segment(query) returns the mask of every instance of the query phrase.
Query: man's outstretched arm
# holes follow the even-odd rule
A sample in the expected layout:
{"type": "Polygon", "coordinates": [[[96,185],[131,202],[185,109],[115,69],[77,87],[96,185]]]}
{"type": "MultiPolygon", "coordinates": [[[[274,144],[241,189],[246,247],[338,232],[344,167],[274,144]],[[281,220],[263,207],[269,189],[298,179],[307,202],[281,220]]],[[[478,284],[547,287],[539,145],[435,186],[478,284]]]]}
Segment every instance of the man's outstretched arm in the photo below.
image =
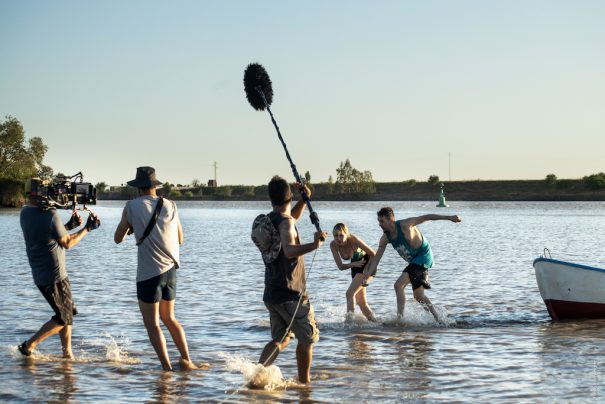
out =
{"type": "Polygon", "coordinates": [[[457,215],[447,216],[445,215],[429,214],[424,216],[414,217],[408,218],[403,221],[403,224],[410,226],[416,226],[421,224],[427,221],[444,220],[448,220],[456,223],[461,222],[461,218],[457,215]]]}

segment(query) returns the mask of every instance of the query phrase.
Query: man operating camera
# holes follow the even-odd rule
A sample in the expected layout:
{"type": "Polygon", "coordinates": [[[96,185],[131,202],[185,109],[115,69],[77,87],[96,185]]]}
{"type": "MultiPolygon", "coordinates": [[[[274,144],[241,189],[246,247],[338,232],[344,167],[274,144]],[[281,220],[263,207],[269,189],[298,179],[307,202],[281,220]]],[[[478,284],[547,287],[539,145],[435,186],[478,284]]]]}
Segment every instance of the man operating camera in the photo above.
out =
{"type": "Polygon", "coordinates": [[[59,333],[64,357],[72,360],[71,337],[73,317],[77,312],[72,298],[70,284],[65,265],[65,249],[69,249],[77,244],[91,231],[100,226],[100,221],[96,215],[89,211],[89,216],[84,226],[79,230],[70,234],[68,231],[81,227],[83,220],[74,208],[71,219],[64,225],[61,221],[59,214],[54,207],[50,207],[47,193],[37,187],[35,179],[33,191],[31,179],[26,185],[27,204],[23,206],[20,215],[20,222],[26,246],[26,250],[32,273],[34,282],[55,313],[53,317],[48,321],[29,339],[20,344],[18,348],[22,355],[29,356],[39,343],[51,336],[59,333]]]}

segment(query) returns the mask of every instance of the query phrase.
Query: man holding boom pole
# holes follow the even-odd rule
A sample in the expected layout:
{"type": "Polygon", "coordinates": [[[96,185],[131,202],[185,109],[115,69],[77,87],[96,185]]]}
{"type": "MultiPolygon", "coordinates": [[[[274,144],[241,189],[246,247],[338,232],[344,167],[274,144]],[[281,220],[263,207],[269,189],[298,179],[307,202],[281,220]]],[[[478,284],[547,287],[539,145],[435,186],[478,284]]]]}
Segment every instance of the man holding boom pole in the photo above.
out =
{"type": "MultiPolygon", "coordinates": [[[[293,333],[298,340],[296,353],[299,381],[303,383],[311,383],[310,371],[312,359],[313,345],[319,338],[319,331],[315,322],[313,308],[310,304],[306,290],[305,267],[303,255],[319,248],[329,233],[319,231],[315,233],[313,242],[301,245],[300,238],[294,223],[304,214],[305,202],[301,199],[291,208],[292,195],[288,181],[275,175],[268,184],[268,191],[273,209],[267,216],[278,233],[280,245],[275,258],[268,260],[263,256],[265,267],[265,287],[263,299],[270,316],[271,335],[272,339],[264,348],[258,362],[264,366],[271,364],[288,344],[293,333]]],[[[260,235],[253,229],[252,239],[258,242],[260,235]]],[[[310,197],[310,190],[305,186],[305,190],[310,197]]]]}

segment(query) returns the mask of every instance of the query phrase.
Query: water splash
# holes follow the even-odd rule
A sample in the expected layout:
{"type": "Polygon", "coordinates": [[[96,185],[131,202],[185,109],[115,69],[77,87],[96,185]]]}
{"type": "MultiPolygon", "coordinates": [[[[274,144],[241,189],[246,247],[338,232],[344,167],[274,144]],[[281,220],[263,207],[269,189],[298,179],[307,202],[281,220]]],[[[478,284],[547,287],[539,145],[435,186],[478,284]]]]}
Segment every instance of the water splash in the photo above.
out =
{"type": "Polygon", "coordinates": [[[231,371],[239,372],[243,375],[245,385],[266,390],[273,390],[284,387],[289,384],[284,379],[281,370],[276,365],[271,365],[266,367],[260,364],[251,361],[247,358],[230,354],[224,353],[220,355],[225,359],[227,368],[231,371]]]}
{"type": "Polygon", "coordinates": [[[384,314],[374,312],[378,322],[369,322],[359,310],[355,311],[352,317],[347,318],[346,313],[343,306],[332,306],[324,305],[321,309],[321,314],[318,318],[319,329],[375,329],[387,326],[435,327],[451,327],[456,326],[457,322],[454,318],[450,317],[446,309],[441,306],[434,306],[439,317],[439,321],[435,320],[431,313],[424,309],[419,303],[413,302],[408,302],[405,307],[403,319],[398,318],[395,313],[384,314]]]}
{"type": "Polygon", "coordinates": [[[80,352],[77,356],[77,361],[86,361],[90,362],[99,361],[104,361],[116,363],[131,364],[136,364],[140,362],[138,359],[130,357],[127,349],[131,342],[126,337],[122,336],[118,338],[114,338],[111,334],[105,333],[103,336],[96,338],[83,341],[80,347],[80,352]]]}
{"type": "Polygon", "coordinates": [[[23,356],[18,349],[18,345],[10,345],[5,348],[11,356],[16,359],[25,359],[29,361],[35,360],[39,362],[52,362],[73,361],[77,361],[77,359],[65,359],[62,355],[58,354],[54,354],[48,353],[41,351],[37,348],[31,351],[31,356],[27,357],[23,356]]]}
{"type": "Polygon", "coordinates": [[[109,338],[109,342],[106,346],[106,352],[105,357],[108,361],[115,362],[122,362],[123,360],[128,358],[128,354],[126,350],[121,349],[117,342],[110,334],[105,335],[109,338]]]}
{"type": "MultiPolygon", "coordinates": [[[[129,357],[127,348],[131,342],[125,337],[115,338],[110,333],[106,333],[101,337],[87,340],[85,338],[78,346],[77,351],[74,359],[67,359],[59,354],[45,352],[37,347],[28,358],[43,362],[56,362],[70,360],[68,361],[85,363],[92,362],[109,362],[131,364],[136,364],[141,362],[137,359],[129,357]]],[[[17,345],[9,345],[6,349],[13,358],[25,358],[18,350],[17,345]]]]}

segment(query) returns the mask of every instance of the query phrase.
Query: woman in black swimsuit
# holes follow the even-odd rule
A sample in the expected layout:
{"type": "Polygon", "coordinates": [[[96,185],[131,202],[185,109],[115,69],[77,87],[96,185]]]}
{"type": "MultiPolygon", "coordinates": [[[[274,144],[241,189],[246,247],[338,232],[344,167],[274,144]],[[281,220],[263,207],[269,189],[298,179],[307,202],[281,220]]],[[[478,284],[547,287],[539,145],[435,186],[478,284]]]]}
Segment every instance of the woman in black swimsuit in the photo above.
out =
{"type": "Polygon", "coordinates": [[[334,260],[339,270],[351,269],[352,281],[346,293],[347,307],[347,312],[345,320],[348,322],[352,320],[356,302],[362,312],[369,321],[377,321],[366,300],[366,288],[364,269],[375,254],[375,251],[371,248],[360,238],[350,233],[346,225],[342,223],[339,223],[334,226],[333,232],[334,238],[330,245],[334,260]]]}

